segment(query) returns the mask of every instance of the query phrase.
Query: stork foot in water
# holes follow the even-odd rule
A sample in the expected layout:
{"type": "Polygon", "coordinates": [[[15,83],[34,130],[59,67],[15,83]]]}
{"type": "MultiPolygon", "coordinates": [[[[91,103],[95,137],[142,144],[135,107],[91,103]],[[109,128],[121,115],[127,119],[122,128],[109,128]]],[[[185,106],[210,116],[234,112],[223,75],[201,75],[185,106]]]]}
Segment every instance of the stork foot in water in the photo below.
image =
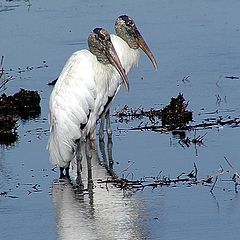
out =
{"type": "Polygon", "coordinates": [[[60,179],[70,179],[69,171],[69,167],[66,168],[60,167],[60,179]],[[65,169],[65,173],[64,175],[64,171],[65,169]]]}

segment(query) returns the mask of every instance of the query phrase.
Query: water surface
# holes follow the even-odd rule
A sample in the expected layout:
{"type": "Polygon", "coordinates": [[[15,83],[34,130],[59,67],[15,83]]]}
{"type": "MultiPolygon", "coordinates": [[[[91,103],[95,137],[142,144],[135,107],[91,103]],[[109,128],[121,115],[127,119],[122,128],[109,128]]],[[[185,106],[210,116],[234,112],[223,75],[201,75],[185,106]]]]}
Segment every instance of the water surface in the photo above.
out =
{"type": "MultiPolygon", "coordinates": [[[[58,182],[58,172],[52,171],[46,150],[48,125],[47,121],[48,101],[52,89],[46,83],[56,79],[69,56],[76,50],[86,48],[86,40],[89,33],[93,28],[101,26],[113,33],[115,17],[126,13],[133,17],[158,61],[159,71],[154,71],[146,56],[142,54],[138,68],[129,74],[130,86],[130,93],[125,93],[124,88],[114,102],[113,109],[119,109],[126,104],[135,108],[140,106],[146,109],[153,107],[160,108],[169,103],[171,97],[176,97],[180,91],[189,103],[189,109],[193,111],[196,124],[210,117],[240,117],[239,100],[240,80],[226,79],[225,76],[239,76],[240,51],[239,46],[239,14],[240,2],[236,0],[204,1],[177,0],[171,1],[122,1],[117,3],[110,1],[52,1],[1,1],[0,6],[1,33],[0,52],[4,57],[4,69],[14,69],[9,73],[14,79],[8,83],[6,93],[11,94],[22,88],[38,90],[41,95],[42,114],[38,120],[19,123],[19,141],[14,147],[0,149],[0,192],[8,192],[8,196],[0,196],[0,232],[3,239],[16,239],[21,235],[22,239],[189,239],[236,239],[239,235],[239,196],[234,192],[234,183],[220,181],[232,177],[232,173],[227,173],[220,177],[212,194],[209,187],[198,184],[190,187],[186,184],[180,184],[174,187],[147,188],[134,194],[126,193],[114,187],[96,184],[93,194],[80,193],[68,183],[58,182]],[[18,68],[25,69],[32,65],[33,70],[19,73],[18,68]],[[48,67],[40,68],[45,61],[48,67]]],[[[148,131],[119,131],[118,128],[124,129],[137,126],[138,122],[123,124],[118,123],[112,118],[114,131],[113,138],[113,158],[115,162],[114,169],[116,173],[139,179],[145,176],[156,176],[160,173],[173,178],[184,172],[188,174],[193,168],[193,163],[197,165],[199,179],[218,173],[218,169],[231,170],[224,157],[228,159],[236,169],[240,169],[239,160],[239,127],[225,126],[216,126],[210,129],[197,130],[197,134],[202,135],[207,134],[203,140],[204,145],[184,147],[179,144],[179,139],[173,137],[171,133],[164,134],[148,131]]],[[[93,161],[94,179],[108,177],[108,173],[98,163],[93,161]]],[[[191,132],[186,135],[193,139],[195,133],[191,132]]]]}

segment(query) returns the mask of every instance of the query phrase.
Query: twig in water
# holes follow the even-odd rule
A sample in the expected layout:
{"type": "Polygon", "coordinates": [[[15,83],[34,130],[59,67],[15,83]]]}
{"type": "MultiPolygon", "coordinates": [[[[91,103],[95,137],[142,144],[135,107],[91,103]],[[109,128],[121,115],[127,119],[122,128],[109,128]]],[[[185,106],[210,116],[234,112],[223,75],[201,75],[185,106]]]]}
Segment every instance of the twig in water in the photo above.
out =
{"type": "Polygon", "coordinates": [[[235,76],[225,76],[225,78],[232,79],[239,79],[239,77],[235,76]]]}
{"type": "Polygon", "coordinates": [[[215,186],[218,179],[218,175],[217,175],[213,184],[210,190],[211,193],[213,193],[213,190],[215,186]]]}
{"type": "Polygon", "coordinates": [[[130,165],[129,163],[129,166],[121,171],[120,174],[122,174],[124,172],[128,171],[128,170],[131,166],[135,164],[134,160],[130,165]]]}
{"type": "Polygon", "coordinates": [[[236,174],[236,177],[240,179],[240,175],[235,169],[226,157],[224,155],[224,158],[230,167],[234,174],[235,176],[236,174]]]}

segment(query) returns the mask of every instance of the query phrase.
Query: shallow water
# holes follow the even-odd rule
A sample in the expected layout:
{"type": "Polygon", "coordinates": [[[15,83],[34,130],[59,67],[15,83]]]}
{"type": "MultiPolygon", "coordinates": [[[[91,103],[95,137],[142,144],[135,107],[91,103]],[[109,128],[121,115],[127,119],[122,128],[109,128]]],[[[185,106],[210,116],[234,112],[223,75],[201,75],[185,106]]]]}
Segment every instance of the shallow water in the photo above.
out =
{"type": "MultiPolygon", "coordinates": [[[[41,96],[42,113],[39,119],[23,122],[19,121],[19,141],[15,146],[7,148],[2,147],[0,154],[0,192],[9,194],[0,196],[0,234],[5,239],[52,239],[211,239],[237,239],[240,232],[238,226],[240,210],[239,197],[234,190],[234,183],[221,181],[232,177],[231,169],[223,157],[226,157],[236,169],[240,169],[239,158],[239,146],[240,127],[216,126],[210,129],[199,129],[196,134],[201,135],[207,134],[203,139],[203,145],[199,146],[192,144],[188,147],[180,145],[178,138],[173,137],[171,133],[164,134],[148,131],[129,131],[119,130],[138,126],[139,121],[133,121],[128,124],[119,124],[113,116],[113,158],[115,162],[114,169],[117,174],[139,179],[145,176],[151,177],[159,175],[174,178],[183,172],[188,173],[197,165],[199,178],[205,178],[209,175],[216,175],[220,167],[231,172],[219,177],[212,195],[210,191],[211,186],[180,184],[171,187],[146,188],[133,194],[124,192],[113,187],[95,183],[94,194],[80,193],[68,183],[58,181],[58,172],[52,171],[46,149],[48,125],[47,121],[48,101],[52,88],[46,84],[57,78],[68,57],[75,51],[86,47],[86,39],[92,28],[101,26],[113,32],[114,21],[118,15],[126,13],[132,16],[155,56],[159,65],[158,72],[154,71],[148,59],[142,54],[138,67],[129,74],[130,92],[121,91],[112,108],[117,110],[127,104],[131,107],[148,109],[152,107],[160,108],[169,103],[171,97],[176,97],[180,91],[189,103],[189,109],[193,111],[195,123],[199,123],[207,118],[222,116],[226,119],[240,116],[239,97],[240,80],[227,79],[226,76],[239,76],[239,66],[240,56],[239,43],[240,25],[238,21],[240,2],[236,0],[204,1],[177,0],[171,1],[123,1],[117,3],[109,1],[86,2],[72,1],[31,1],[19,1],[0,1],[1,34],[0,45],[0,54],[5,56],[3,65],[5,69],[14,69],[8,74],[14,78],[8,83],[6,93],[11,94],[22,88],[38,90],[41,96]],[[35,69],[19,73],[17,68],[26,69],[27,65],[35,69]],[[48,67],[38,67],[44,65],[45,60],[48,67]],[[188,76],[187,81],[182,80],[188,76]]],[[[92,161],[94,178],[108,178],[108,173],[96,161],[92,161]]],[[[187,136],[194,138],[194,132],[189,132],[187,136]]]]}

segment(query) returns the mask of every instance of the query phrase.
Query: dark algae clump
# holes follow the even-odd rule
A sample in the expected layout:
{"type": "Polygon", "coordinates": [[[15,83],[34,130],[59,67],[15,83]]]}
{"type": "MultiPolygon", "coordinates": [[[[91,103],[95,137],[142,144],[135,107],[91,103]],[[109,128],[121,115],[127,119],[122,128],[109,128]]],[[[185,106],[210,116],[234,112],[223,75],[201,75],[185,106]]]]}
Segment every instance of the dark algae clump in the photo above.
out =
{"type": "Polygon", "coordinates": [[[10,145],[15,142],[16,142],[18,138],[17,129],[17,118],[13,116],[0,114],[0,144],[10,145]]]}
{"type": "Polygon", "coordinates": [[[171,100],[169,104],[161,110],[161,115],[162,125],[164,126],[168,126],[172,129],[181,128],[185,126],[194,119],[192,117],[192,112],[187,110],[187,108],[188,104],[184,102],[186,101],[181,93],[175,98],[171,98],[171,100]]]}
{"type": "Polygon", "coordinates": [[[143,122],[137,127],[131,129],[138,130],[149,130],[158,131],[160,128],[166,131],[170,131],[180,129],[186,129],[189,122],[193,121],[193,113],[187,109],[188,105],[183,96],[180,92],[176,98],[172,97],[169,104],[164,107],[165,108],[159,109],[152,108],[147,111],[141,108],[134,109],[130,108],[126,105],[120,111],[116,112],[115,116],[117,116],[120,122],[128,122],[135,119],[141,119],[146,116],[150,121],[152,125],[146,124],[144,126],[143,122]],[[158,120],[160,120],[162,125],[158,125],[160,124],[158,120]]]}
{"type": "Polygon", "coordinates": [[[20,92],[14,94],[13,96],[15,104],[16,110],[21,119],[25,119],[24,120],[31,118],[35,118],[39,116],[41,112],[40,103],[41,98],[40,97],[37,91],[33,91],[21,89],[20,92]]]}
{"type": "Polygon", "coordinates": [[[41,99],[37,91],[33,91],[29,90],[21,89],[18,93],[8,96],[5,94],[0,95],[0,144],[10,145],[17,141],[18,136],[17,131],[17,121],[19,117],[23,120],[26,120],[38,117],[41,112],[40,101],[41,99]]]}

